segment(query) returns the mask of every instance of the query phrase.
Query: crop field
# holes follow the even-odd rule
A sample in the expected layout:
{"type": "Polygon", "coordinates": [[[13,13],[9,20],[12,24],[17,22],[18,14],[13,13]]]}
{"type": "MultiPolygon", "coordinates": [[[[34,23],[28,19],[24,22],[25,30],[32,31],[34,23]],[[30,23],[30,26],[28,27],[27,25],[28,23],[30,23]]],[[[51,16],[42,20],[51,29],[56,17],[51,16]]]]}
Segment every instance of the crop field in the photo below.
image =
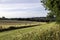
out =
{"type": "Polygon", "coordinates": [[[0,29],[6,29],[10,27],[18,27],[27,26],[38,25],[40,24],[40,22],[36,22],[30,21],[23,21],[11,20],[0,20],[0,29]]]}
{"type": "Polygon", "coordinates": [[[2,23],[3,21],[2,20],[0,24],[1,27],[4,28],[4,29],[7,28],[8,29],[9,27],[14,26],[12,27],[13,28],[13,27],[18,27],[17,29],[14,30],[9,30],[9,31],[2,31],[2,32],[0,32],[0,40],[60,40],[60,29],[59,26],[55,22],[52,22],[52,23],[45,23],[45,22],[32,22],[32,21],[16,21],[14,22],[14,21],[11,21],[6,23],[6,21],[4,23],[2,23]],[[22,27],[22,29],[20,28],[19,27],[22,27]],[[16,25],[18,25],[16,26],[16,25]],[[23,27],[23,26],[25,26],[23,27]],[[6,26],[5,26],[6,25],[6,26]],[[9,27],[8,26],[9,26],[9,27]],[[27,27],[26,27],[27,26],[27,27]],[[8,28],[7,27],[8,27],[8,28]],[[26,27],[26,28],[25,27],[26,27]],[[19,29],[18,28],[19,28],[19,29]]]}

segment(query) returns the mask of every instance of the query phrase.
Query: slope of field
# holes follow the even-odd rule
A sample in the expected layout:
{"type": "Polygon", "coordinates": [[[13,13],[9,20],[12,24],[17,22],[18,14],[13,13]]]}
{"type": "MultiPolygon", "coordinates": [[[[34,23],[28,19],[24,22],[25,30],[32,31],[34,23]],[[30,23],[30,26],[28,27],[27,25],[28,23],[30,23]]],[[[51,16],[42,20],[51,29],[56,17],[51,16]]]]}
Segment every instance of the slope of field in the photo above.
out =
{"type": "Polygon", "coordinates": [[[21,29],[12,30],[10,31],[0,32],[0,40],[60,40],[60,37],[59,39],[60,35],[60,33],[58,25],[57,27],[55,23],[51,23],[47,24],[48,23],[42,23],[44,24],[33,27],[21,29]]]}

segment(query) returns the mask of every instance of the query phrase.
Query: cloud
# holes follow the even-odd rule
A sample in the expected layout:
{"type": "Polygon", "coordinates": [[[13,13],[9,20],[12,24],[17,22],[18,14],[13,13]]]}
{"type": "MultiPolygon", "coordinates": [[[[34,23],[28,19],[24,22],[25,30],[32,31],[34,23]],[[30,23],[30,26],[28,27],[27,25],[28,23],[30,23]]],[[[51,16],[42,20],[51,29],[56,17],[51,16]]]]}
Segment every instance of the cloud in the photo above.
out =
{"type": "Polygon", "coordinates": [[[1,10],[8,11],[45,11],[43,6],[39,3],[32,3],[28,4],[27,3],[23,4],[0,4],[0,12],[1,10]]]}
{"type": "Polygon", "coordinates": [[[15,17],[13,18],[18,17],[37,17],[46,16],[47,15],[47,11],[45,11],[43,5],[42,7],[41,3],[27,3],[29,4],[25,3],[26,4],[22,3],[17,3],[15,4],[0,4],[0,16],[4,16],[10,18],[15,17]]]}
{"type": "Polygon", "coordinates": [[[40,3],[40,0],[0,0],[0,3],[40,3]]]}
{"type": "Polygon", "coordinates": [[[39,3],[32,3],[34,4],[30,3],[31,4],[24,3],[26,4],[0,4],[0,9],[24,9],[33,8],[41,6],[39,3]]]}
{"type": "Polygon", "coordinates": [[[3,11],[5,12],[1,11],[0,14],[1,12],[0,17],[3,16],[7,17],[8,18],[17,18],[21,17],[22,18],[33,17],[42,17],[47,15],[48,14],[44,11],[43,13],[42,11],[38,12],[30,12],[24,11],[20,11],[16,12],[18,11],[14,12],[9,12],[3,11]]]}

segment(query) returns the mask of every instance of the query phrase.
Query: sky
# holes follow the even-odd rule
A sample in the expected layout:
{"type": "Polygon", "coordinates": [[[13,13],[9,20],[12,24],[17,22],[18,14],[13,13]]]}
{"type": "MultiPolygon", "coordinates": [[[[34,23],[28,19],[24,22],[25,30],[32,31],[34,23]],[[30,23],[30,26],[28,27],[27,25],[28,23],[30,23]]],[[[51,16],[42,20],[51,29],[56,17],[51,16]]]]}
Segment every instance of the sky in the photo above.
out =
{"type": "Polygon", "coordinates": [[[21,18],[34,17],[45,17],[47,14],[47,9],[46,11],[44,7],[43,7],[41,2],[39,1],[41,0],[0,0],[0,17],[4,16],[8,18],[20,18],[21,16],[21,18]]]}

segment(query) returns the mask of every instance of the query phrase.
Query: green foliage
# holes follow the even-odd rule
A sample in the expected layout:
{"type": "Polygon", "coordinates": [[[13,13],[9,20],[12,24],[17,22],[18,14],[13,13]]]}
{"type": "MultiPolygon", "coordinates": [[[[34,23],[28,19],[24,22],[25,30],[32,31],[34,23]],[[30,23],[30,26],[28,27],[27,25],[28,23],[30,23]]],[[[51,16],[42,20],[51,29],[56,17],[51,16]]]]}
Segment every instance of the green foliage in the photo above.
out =
{"type": "Polygon", "coordinates": [[[48,12],[47,18],[49,19],[54,18],[54,15],[51,11],[49,14],[48,12]]]}
{"type": "Polygon", "coordinates": [[[60,23],[60,0],[42,0],[41,2],[44,4],[45,8],[52,12],[52,14],[56,16],[56,21],[60,23]]]}

